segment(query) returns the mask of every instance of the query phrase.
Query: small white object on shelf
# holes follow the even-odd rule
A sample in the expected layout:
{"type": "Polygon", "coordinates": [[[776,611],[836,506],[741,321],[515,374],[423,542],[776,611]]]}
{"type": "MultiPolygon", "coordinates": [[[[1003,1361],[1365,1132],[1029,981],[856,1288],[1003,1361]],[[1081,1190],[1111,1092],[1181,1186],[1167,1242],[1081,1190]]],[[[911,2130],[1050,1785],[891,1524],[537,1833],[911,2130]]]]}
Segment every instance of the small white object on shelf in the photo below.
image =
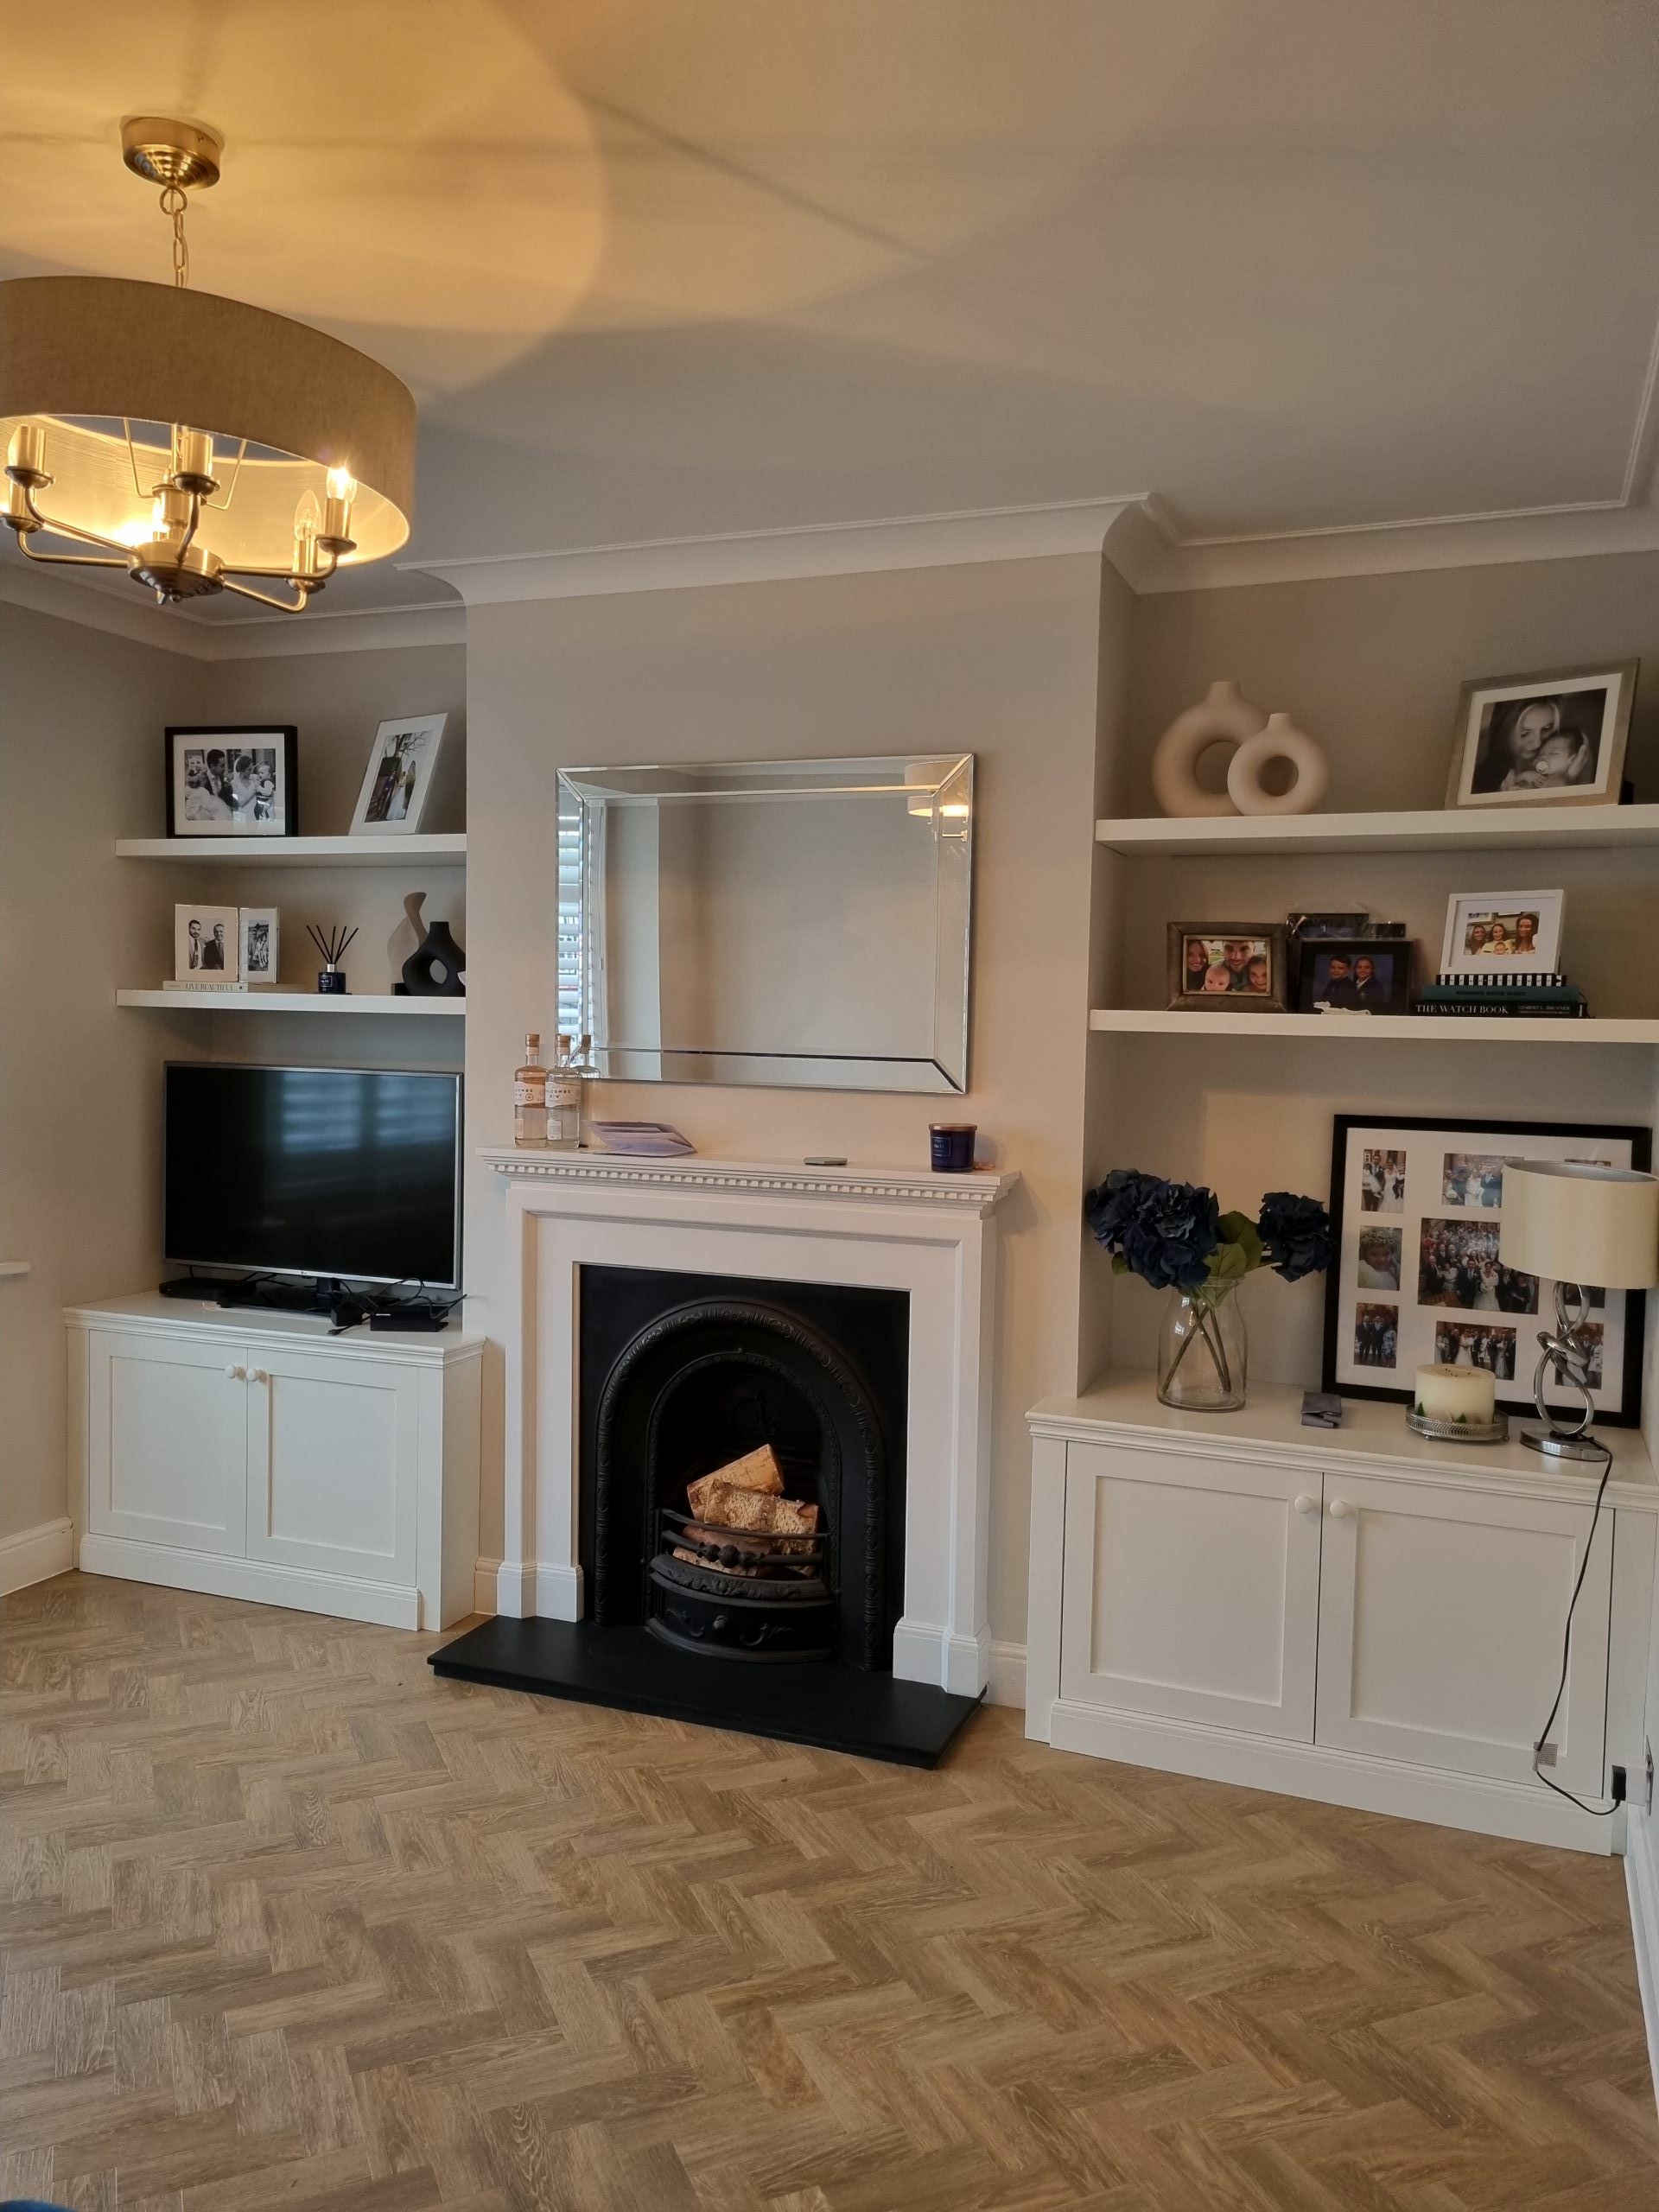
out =
{"type": "Polygon", "coordinates": [[[1419,1366],[1415,1371],[1414,1405],[1428,1418],[1446,1421],[1464,1421],[1480,1427],[1492,1424],[1495,1413],[1495,1376],[1488,1368],[1435,1363],[1419,1366]]]}
{"type": "Polygon", "coordinates": [[[1215,744],[1228,743],[1238,747],[1263,730],[1268,719],[1264,711],[1243,699],[1235,681],[1224,679],[1213,682],[1205,700],[1176,716],[1159,741],[1153,755],[1151,774],[1154,797],[1166,815],[1179,818],[1230,816],[1236,812],[1234,799],[1225,791],[1211,793],[1198,784],[1195,772],[1198,760],[1215,744]]]}
{"type": "Polygon", "coordinates": [[[1240,817],[1272,817],[1309,814],[1317,808],[1329,785],[1329,766],[1325,752],[1316,740],[1296,727],[1287,714],[1274,711],[1262,729],[1239,747],[1230,762],[1227,776],[1227,792],[1240,817]],[[1262,780],[1262,772],[1270,763],[1283,760],[1295,772],[1289,785],[1281,792],[1268,791],[1262,780]]]}

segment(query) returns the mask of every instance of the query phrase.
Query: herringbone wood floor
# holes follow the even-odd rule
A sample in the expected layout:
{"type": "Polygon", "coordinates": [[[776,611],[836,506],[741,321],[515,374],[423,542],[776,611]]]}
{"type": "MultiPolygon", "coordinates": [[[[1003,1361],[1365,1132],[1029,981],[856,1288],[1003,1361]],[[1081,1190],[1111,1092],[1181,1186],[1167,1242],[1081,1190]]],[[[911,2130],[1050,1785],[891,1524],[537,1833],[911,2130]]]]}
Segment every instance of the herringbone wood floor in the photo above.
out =
{"type": "Polygon", "coordinates": [[[982,1715],[945,1769],[931,1775],[435,1680],[423,1662],[436,1639],[105,1580],[70,1576],[7,1601],[0,1649],[0,2196],[42,2193],[78,2207],[395,2211],[429,2205],[702,2212],[1126,2212],[1136,2207],[1654,2212],[1659,2154],[1618,1866],[1071,1758],[1025,1744],[1013,1713],[982,1715]]]}

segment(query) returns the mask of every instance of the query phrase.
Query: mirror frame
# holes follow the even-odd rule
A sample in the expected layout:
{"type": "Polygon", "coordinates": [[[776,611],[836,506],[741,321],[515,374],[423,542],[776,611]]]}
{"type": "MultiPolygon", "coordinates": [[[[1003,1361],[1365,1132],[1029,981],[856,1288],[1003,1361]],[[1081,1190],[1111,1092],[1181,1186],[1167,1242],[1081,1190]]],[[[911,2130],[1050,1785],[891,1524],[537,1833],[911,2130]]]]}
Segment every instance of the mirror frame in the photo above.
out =
{"type": "Polygon", "coordinates": [[[557,770],[559,1028],[593,1037],[594,1069],[601,1079],[952,1095],[968,1090],[971,998],[975,755],[966,753],[717,763],[620,764],[557,770]],[[930,1051],[903,1056],[737,1052],[637,1045],[606,1038],[594,1000],[594,914],[604,911],[593,823],[597,806],[672,798],[714,803],[822,797],[896,797],[904,794],[911,813],[929,816],[936,841],[933,1030],[930,1051]],[[959,897],[940,896],[946,842],[959,897]]]}

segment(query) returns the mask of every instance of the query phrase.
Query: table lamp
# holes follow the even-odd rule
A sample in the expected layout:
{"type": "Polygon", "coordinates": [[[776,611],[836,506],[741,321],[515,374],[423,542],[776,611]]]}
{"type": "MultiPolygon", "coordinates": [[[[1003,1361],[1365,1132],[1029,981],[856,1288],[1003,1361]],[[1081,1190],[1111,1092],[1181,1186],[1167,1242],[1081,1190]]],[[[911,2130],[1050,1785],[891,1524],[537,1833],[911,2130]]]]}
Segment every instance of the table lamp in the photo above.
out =
{"type": "Polygon", "coordinates": [[[1555,1281],[1555,1332],[1538,1332],[1541,1352],[1535,1379],[1535,1400],[1544,1429],[1522,1431],[1522,1442],[1541,1453],[1560,1459],[1602,1459],[1605,1448],[1590,1433],[1595,1405],[1589,1377],[1590,1341],[1581,1332],[1587,1306],[1585,1286],[1634,1291],[1659,1283],[1659,1178],[1638,1172],[1586,1161],[1510,1163],[1504,1170],[1499,1257],[1504,1266],[1555,1281]],[[1569,1424],[1545,1402],[1545,1384],[1552,1368],[1561,1387],[1578,1391],[1584,1403],[1576,1421],[1569,1424]]]}

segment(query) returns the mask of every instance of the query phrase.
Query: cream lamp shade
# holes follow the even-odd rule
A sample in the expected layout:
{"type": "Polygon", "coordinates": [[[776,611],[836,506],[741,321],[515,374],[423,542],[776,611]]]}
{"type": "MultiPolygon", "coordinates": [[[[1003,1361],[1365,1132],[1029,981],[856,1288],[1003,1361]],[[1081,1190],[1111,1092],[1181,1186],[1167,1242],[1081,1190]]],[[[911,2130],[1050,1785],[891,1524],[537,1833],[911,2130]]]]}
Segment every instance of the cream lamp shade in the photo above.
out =
{"type": "Polygon", "coordinates": [[[0,448],[28,421],[41,425],[55,512],[99,537],[135,545],[147,534],[156,480],[167,474],[171,425],[184,423],[213,436],[220,493],[205,506],[204,533],[228,569],[285,571],[292,558],[297,505],[309,491],[323,512],[331,467],[354,478],[351,549],[341,565],[383,559],[406,543],[412,505],[416,420],[413,397],[394,375],[353,347],[300,322],[227,298],[122,278],[61,276],[16,279],[0,286],[0,448]]]}
{"type": "Polygon", "coordinates": [[[1503,1265],[1561,1283],[1617,1289],[1643,1288],[1659,1283],[1659,1178],[1633,1170],[1580,1162],[1527,1162],[1504,1167],[1500,1255],[1503,1265]]]}

